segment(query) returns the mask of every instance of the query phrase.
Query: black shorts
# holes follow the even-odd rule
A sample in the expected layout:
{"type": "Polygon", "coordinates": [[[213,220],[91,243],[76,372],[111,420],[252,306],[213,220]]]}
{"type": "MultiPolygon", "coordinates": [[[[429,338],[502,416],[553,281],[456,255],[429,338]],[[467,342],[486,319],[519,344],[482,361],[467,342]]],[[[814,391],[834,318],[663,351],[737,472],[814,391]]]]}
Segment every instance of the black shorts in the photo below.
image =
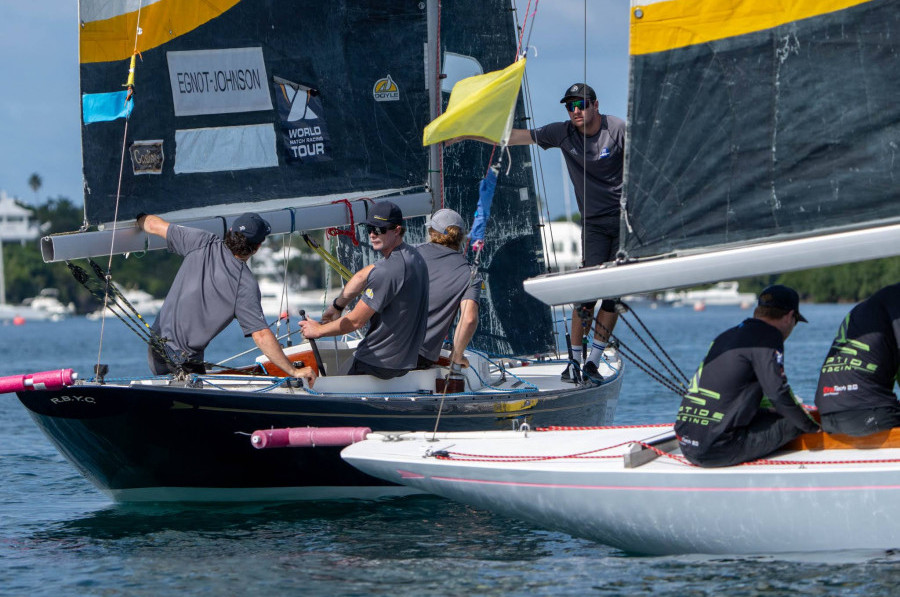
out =
{"type": "Polygon", "coordinates": [[[825,414],[821,415],[822,426],[824,431],[828,433],[836,433],[854,436],[864,436],[900,426],[900,403],[896,406],[881,407],[825,414]]]}
{"type": "MultiPolygon", "coordinates": [[[[619,247],[619,235],[620,219],[618,215],[596,217],[584,222],[584,226],[582,242],[582,267],[590,267],[598,265],[614,260],[619,247]]],[[[615,312],[616,299],[606,299],[601,302],[601,310],[608,312],[615,312]]],[[[596,300],[581,304],[585,308],[593,310],[596,304],[596,300]]]]}

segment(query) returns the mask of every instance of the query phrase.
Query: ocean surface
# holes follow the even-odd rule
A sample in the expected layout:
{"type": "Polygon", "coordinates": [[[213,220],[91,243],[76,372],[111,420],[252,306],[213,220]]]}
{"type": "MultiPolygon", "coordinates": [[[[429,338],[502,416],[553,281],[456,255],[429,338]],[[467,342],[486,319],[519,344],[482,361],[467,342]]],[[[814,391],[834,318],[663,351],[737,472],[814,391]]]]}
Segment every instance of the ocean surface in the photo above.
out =
{"type": "MultiPolygon", "coordinates": [[[[869,595],[900,595],[900,556],[891,552],[859,552],[782,556],[726,557],[718,556],[638,557],[601,545],[434,497],[419,496],[373,502],[322,502],[240,505],[169,505],[123,506],[111,502],[80,475],[42,435],[13,394],[0,395],[0,549],[0,595],[159,595],[163,594],[456,595],[509,594],[568,595],[869,595]]],[[[115,319],[106,321],[101,340],[101,322],[75,318],[60,322],[29,322],[22,326],[0,325],[0,376],[70,366],[87,378],[98,361],[110,365],[110,378],[145,375],[147,351],[136,335],[115,319]]],[[[736,307],[710,307],[700,313],[688,308],[651,308],[635,302],[635,311],[687,376],[691,376],[714,336],[751,314],[736,307]]],[[[796,393],[811,403],[819,367],[848,305],[802,305],[801,310],[811,323],[799,325],[786,344],[786,371],[796,393]]],[[[632,366],[626,374],[616,416],[617,424],[671,422],[679,405],[678,397],[632,366]]],[[[218,360],[251,346],[234,325],[214,341],[207,356],[218,360]]],[[[621,322],[616,331],[627,346],[641,346],[621,322]]]]}

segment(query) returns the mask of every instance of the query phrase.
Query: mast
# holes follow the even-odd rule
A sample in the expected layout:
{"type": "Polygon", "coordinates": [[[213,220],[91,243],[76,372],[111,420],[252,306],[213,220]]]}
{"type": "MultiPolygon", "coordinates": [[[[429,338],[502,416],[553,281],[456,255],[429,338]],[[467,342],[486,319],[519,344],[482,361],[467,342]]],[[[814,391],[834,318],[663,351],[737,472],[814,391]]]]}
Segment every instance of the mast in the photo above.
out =
{"type": "MultiPolygon", "coordinates": [[[[432,121],[440,115],[442,105],[441,87],[438,77],[438,66],[440,58],[440,42],[439,31],[440,11],[439,0],[427,0],[427,24],[426,65],[425,71],[426,81],[426,88],[429,92],[429,105],[430,117],[432,121]]],[[[432,144],[429,149],[429,164],[427,184],[432,197],[432,212],[436,209],[443,206],[443,191],[441,182],[442,158],[441,144],[432,144]]]]}

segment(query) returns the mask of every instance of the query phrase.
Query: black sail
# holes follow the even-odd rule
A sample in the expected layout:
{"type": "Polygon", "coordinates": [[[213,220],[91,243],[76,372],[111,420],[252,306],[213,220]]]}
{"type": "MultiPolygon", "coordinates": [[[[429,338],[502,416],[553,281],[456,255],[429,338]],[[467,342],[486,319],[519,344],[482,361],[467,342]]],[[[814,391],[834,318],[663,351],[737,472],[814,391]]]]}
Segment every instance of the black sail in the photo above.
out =
{"type": "MultiPolygon", "coordinates": [[[[725,2],[734,12],[721,26],[734,26],[739,33],[706,41],[701,16],[688,22],[699,31],[686,46],[662,39],[686,23],[671,16],[667,3],[632,6],[632,92],[630,97],[626,193],[629,222],[633,228],[624,245],[632,258],[719,245],[818,234],[831,230],[871,227],[898,220],[900,216],[900,161],[898,151],[900,124],[900,2],[893,0],[862,1],[785,3],[773,17],[741,13],[754,2],[725,2]],[[785,22],[767,27],[765,17],[785,22]],[[791,20],[794,8],[805,18],[791,20]],[[746,32],[740,31],[739,21],[748,23],[746,32]]],[[[691,1],[689,10],[697,16],[713,3],[691,1]]],[[[771,3],[756,3],[760,14],[771,3]]]]}

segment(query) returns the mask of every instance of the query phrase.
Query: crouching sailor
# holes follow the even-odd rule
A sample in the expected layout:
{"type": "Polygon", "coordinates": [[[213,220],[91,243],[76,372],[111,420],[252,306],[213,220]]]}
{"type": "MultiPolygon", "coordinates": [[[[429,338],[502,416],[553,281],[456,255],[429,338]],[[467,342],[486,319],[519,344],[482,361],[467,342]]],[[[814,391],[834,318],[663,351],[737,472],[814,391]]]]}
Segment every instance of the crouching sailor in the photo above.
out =
{"type": "Polygon", "coordinates": [[[150,349],[148,355],[151,371],[159,376],[169,373],[205,373],[204,352],[210,341],[230,324],[232,320],[237,319],[245,336],[250,336],[271,362],[293,377],[304,378],[312,385],[317,375],[310,367],[294,367],[265,321],[261,305],[260,289],[247,264],[250,257],[255,254],[270,231],[270,225],[256,213],[245,213],[237,218],[221,241],[215,234],[194,228],[171,224],[158,216],[143,214],[138,216],[136,224],[141,230],[164,238],[170,251],[185,257],[152,329],[158,335],[166,339],[166,358],[150,349]]]}
{"type": "Polygon", "coordinates": [[[795,290],[776,284],[767,288],[761,293],[753,317],[726,331],[715,339],[682,400],[675,426],[682,453],[693,464],[705,467],[729,466],[758,459],[778,449],[802,433],[816,432],[820,427],[805,411],[793,394],[788,384],[783,365],[784,342],[798,323],[807,321],[799,312],[799,298],[795,290]]]}
{"type": "Polygon", "coordinates": [[[893,391],[895,380],[900,380],[900,283],[883,288],[853,308],[841,324],[821,369],[815,400],[821,414],[823,428],[826,432],[862,436],[900,426],[900,405],[893,391]]]}

